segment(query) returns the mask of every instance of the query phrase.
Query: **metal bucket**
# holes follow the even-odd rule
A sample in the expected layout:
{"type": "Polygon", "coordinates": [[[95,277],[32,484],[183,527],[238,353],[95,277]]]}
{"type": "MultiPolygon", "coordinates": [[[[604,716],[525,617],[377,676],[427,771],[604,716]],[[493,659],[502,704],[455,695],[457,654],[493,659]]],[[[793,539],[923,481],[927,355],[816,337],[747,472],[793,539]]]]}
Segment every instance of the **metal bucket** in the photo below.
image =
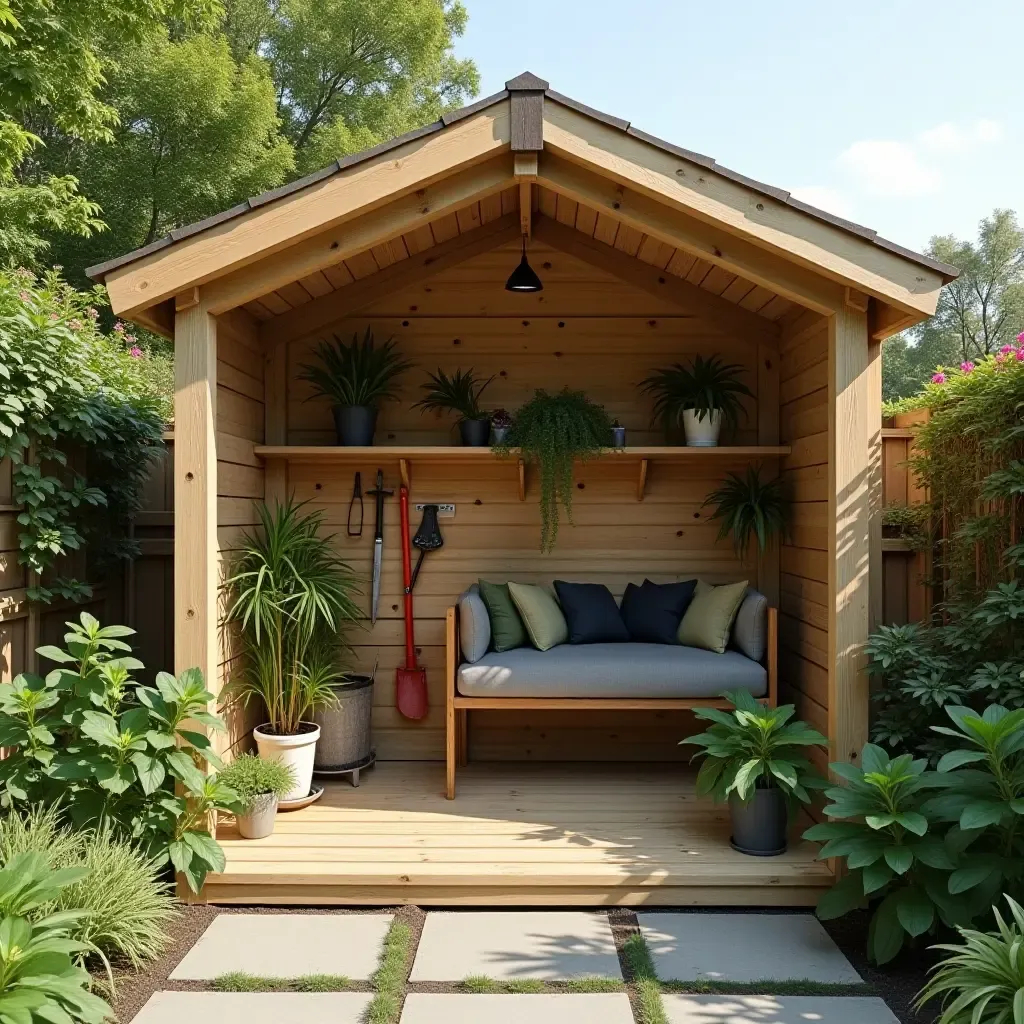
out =
{"type": "Polygon", "coordinates": [[[322,729],[316,749],[314,772],[318,774],[343,774],[369,765],[373,759],[371,724],[374,676],[350,675],[345,680],[333,686],[336,702],[317,711],[313,719],[322,729]]]}

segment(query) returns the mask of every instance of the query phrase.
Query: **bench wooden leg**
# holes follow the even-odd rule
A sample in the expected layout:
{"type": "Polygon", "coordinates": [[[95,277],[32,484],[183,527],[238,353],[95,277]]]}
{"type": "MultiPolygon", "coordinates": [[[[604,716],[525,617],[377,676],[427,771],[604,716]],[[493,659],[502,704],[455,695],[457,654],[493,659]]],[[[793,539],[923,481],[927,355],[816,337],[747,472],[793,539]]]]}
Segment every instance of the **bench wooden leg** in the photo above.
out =
{"type": "Polygon", "coordinates": [[[457,757],[456,749],[457,739],[457,734],[454,709],[449,707],[446,717],[446,799],[453,800],[455,796],[456,765],[457,757]]]}
{"type": "Polygon", "coordinates": [[[457,733],[458,737],[457,746],[458,763],[459,767],[465,767],[468,763],[469,725],[469,712],[465,709],[460,709],[456,712],[457,716],[457,733]]]}

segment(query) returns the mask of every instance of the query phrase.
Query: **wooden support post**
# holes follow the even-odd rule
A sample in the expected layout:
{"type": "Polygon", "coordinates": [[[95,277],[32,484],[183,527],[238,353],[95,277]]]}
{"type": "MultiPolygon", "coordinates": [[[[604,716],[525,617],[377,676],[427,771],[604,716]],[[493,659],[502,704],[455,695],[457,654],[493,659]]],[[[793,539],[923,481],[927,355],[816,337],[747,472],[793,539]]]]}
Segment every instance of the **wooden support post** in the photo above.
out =
{"type": "Polygon", "coordinates": [[[194,290],[175,305],[175,415],[174,508],[176,521],[174,587],[174,636],[176,673],[195,667],[201,670],[209,688],[216,686],[217,652],[217,487],[216,423],[217,323],[194,290]]]}
{"type": "Polygon", "coordinates": [[[536,181],[538,170],[538,160],[536,152],[530,153],[517,153],[513,154],[514,168],[514,175],[519,185],[519,207],[521,235],[528,240],[532,237],[532,183],[536,181]]]}
{"type": "Polygon", "coordinates": [[[828,387],[829,393],[829,497],[828,720],[832,759],[858,763],[862,747],[868,736],[868,686],[863,649],[870,630],[870,601],[871,463],[868,444],[870,419],[878,415],[878,395],[872,386],[867,313],[845,303],[829,319],[828,387]]]}
{"type": "Polygon", "coordinates": [[[520,501],[525,501],[526,494],[525,471],[525,460],[519,459],[517,464],[518,472],[518,497],[520,501]]]}
{"type": "Polygon", "coordinates": [[[648,459],[644,458],[640,460],[637,494],[637,500],[641,502],[644,500],[646,483],[648,470],[648,459]]]}
{"type": "MultiPolygon", "coordinates": [[[[758,444],[762,446],[778,445],[780,436],[780,357],[777,349],[759,340],[757,347],[757,408],[758,444]]],[[[763,553],[758,556],[758,589],[767,596],[769,606],[778,607],[780,600],[781,573],[780,564],[780,538],[774,538],[763,553]]],[[[779,473],[779,460],[769,460],[760,468],[766,479],[774,479],[779,473]]]]}

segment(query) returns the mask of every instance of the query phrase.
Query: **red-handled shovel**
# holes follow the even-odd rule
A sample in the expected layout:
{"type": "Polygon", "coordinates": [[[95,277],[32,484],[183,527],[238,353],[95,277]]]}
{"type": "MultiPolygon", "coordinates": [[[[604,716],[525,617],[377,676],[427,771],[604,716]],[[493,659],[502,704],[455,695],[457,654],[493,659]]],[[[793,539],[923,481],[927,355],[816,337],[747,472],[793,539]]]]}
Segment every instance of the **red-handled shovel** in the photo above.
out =
{"type": "Polygon", "coordinates": [[[422,719],[428,712],[428,698],[426,671],[417,666],[415,647],[409,519],[409,499],[407,487],[403,486],[399,489],[404,596],[406,659],[405,666],[396,669],[396,700],[399,711],[404,717],[411,719],[422,719]]]}

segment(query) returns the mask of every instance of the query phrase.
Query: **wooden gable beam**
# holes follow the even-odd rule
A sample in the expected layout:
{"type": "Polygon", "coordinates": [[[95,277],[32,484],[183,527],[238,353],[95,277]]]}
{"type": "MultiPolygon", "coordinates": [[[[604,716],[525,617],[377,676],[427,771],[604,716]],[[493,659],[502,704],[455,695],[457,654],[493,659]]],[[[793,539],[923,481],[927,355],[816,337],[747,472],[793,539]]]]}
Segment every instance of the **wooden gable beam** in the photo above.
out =
{"type": "Polygon", "coordinates": [[[241,305],[368,249],[510,187],[513,183],[512,169],[506,156],[469,168],[339,226],[314,234],[293,246],[203,285],[201,290],[208,308],[217,314],[241,305]]]}
{"type": "Polygon", "coordinates": [[[882,298],[921,319],[934,313],[943,278],[940,273],[843,229],[820,220],[696,162],[549,99],[544,106],[545,152],[555,152],[582,166],[600,171],[622,184],[754,245],[842,283],[882,298]]]}
{"type": "Polygon", "coordinates": [[[523,237],[529,240],[532,235],[532,187],[537,178],[538,160],[536,153],[515,153],[513,161],[514,176],[519,185],[519,196],[520,230],[523,237]]]}
{"type": "Polygon", "coordinates": [[[736,333],[737,338],[778,348],[781,328],[776,323],[742,308],[691,283],[657,268],[550,218],[537,216],[534,227],[535,237],[653,295],[675,303],[688,312],[703,315],[736,333]]]}
{"type": "Polygon", "coordinates": [[[545,91],[550,87],[548,82],[528,72],[506,82],[506,88],[510,97],[510,141],[512,152],[539,151],[544,148],[543,123],[544,115],[545,91]]]}
{"type": "Polygon", "coordinates": [[[616,181],[545,151],[540,158],[539,181],[553,190],[627,224],[654,238],[692,253],[802,305],[827,315],[845,305],[844,288],[828,278],[770,253],[759,247],[637,191],[629,189],[616,181]]]}
{"type": "Polygon", "coordinates": [[[271,200],[244,215],[230,218],[107,274],[105,281],[115,315],[127,316],[226,273],[269,256],[330,227],[335,228],[381,206],[442,181],[452,173],[484,162],[510,146],[509,103],[499,103],[447,128],[413,140],[277,200],[271,200]]]}
{"type": "Polygon", "coordinates": [[[518,237],[519,233],[519,218],[517,213],[511,213],[469,232],[452,238],[310,302],[292,311],[263,322],[260,328],[261,341],[267,346],[276,347],[306,337],[394,292],[461,263],[518,237]]]}

